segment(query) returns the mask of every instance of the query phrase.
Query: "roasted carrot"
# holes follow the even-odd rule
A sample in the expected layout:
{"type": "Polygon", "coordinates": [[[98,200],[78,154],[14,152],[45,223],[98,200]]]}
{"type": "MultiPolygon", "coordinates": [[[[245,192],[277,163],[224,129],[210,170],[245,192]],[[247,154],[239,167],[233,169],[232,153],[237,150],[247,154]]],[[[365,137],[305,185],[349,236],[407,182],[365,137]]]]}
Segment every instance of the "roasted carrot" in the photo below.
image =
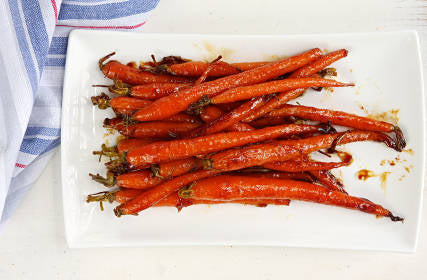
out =
{"type": "MultiPolygon", "coordinates": [[[[209,105],[201,109],[200,115],[199,115],[202,120],[206,123],[208,123],[212,122],[217,119],[223,115],[223,111],[219,108],[213,105],[209,105]]],[[[239,122],[237,122],[232,125],[226,128],[225,130],[228,131],[250,131],[254,130],[254,129],[251,125],[239,122]]]]}
{"type": "MultiPolygon", "coordinates": [[[[121,88],[120,94],[128,94],[133,97],[138,98],[153,100],[169,95],[183,89],[191,86],[191,83],[152,83],[150,84],[138,85],[127,88],[121,88]]],[[[114,93],[117,93],[117,90],[113,90],[114,93]]]]}
{"type": "Polygon", "coordinates": [[[165,121],[178,122],[199,123],[201,122],[195,117],[184,113],[178,113],[166,119],[165,120],[165,121]]]}
{"type": "Polygon", "coordinates": [[[340,111],[336,111],[327,109],[318,109],[318,108],[296,105],[285,104],[280,108],[271,112],[266,116],[273,117],[287,117],[291,116],[323,122],[330,122],[333,124],[350,127],[363,130],[368,130],[382,132],[396,132],[397,142],[404,149],[406,142],[400,129],[395,125],[382,121],[375,120],[370,118],[355,115],[340,111]]]}
{"type": "MultiPolygon", "coordinates": [[[[191,61],[179,64],[170,65],[167,71],[175,75],[187,76],[196,77],[201,76],[205,72],[209,65],[210,64],[206,62],[196,61],[191,61]]],[[[217,77],[226,76],[239,73],[241,70],[225,62],[222,62],[217,64],[209,71],[208,76],[211,77],[217,77]]]]}
{"type": "Polygon", "coordinates": [[[232,126],[241,120],[245,118],[255,109],[265,104],[269,97],[264,97],[262,98],[255,98],[241,106],[229,112],[230,113],[223,114],[218,118],[186,134],[186,136],[199,137],[197,136],[208,135],[223,131],[232,126]]]}
{"type": "MultiPolygon", "coordinates": [[[[223,63],[216,65],[208,75],[210,77],[219,77],[226,76],[253,69],[268,64],[272,62],[244,62],[242,63],[230,63],[232,64],[223,63]]],[[[189,76],[194,77],[200,76],[205,71],[209,64],[207,62],[195,61],[191,61],[183,63],[171,65],[167,71],[175,75],[189,76]]]]}
{"type": "Polygon", "coordinates": [[[135,189],[147,189],[157,185],[163,182],[161,178],[153,176],[151,170],[142,170],[138,171],[121,174],[116,178],[116,184],[121,187],[135,189]]]}
{"type": "MultiPolygon", "coordinates": [[[[338,145],[359,141],[374,141],[383,142],[388,146],[397,150],[397,146],[393,139],[383,133],[368,131],[348,131],[350,132],[321,135],[297,140],[285,140],[274,143],[267,143],[254,145],[238,149],[231,149],[212,155],[209,159],[205,159],[205,168],[217,170],[228,171],[236,170],[253,166],[260,166],[270,162],[290,160],[315,151],[325,148],[332,148],[338,145]]],[[[143,147],[148,147],[151,145],[147,145],[143,147]]]]}
{"type": "Polygon", "coordinates": [[[324,170],[328,170],[332,169],[337,168],[351,164],[352,160],[352,156],[347,153],[339,152],[342,159],[342,161],[338,162],[325,162],[313,161],[304,156],[305,157],[295,159],[293,160],[277,162],[272,162],[264,164],[263,167],[275,170],[287,172],[300,172],[307,171],[324,170]]]}
{"type": "Polygon", "coordinates": [[[195,158],[185,158],[187,159],[182,159],[168,162],[164,163],[160,163],[157,165],[153,165],[151,168],[153,175],[160,178],[165,179],[178,176],[187,172],[191,172],[202,168],[202,160],[195,158]]]}
{"type": "Polygon", "coordinates": [[[333,190],[342,192],[347,193],[344,189],[344,187],[342,183],[328,170],[318,170],[314,171],[310,171],[309,173],[314,177],[317,182],[333,190]]]}
{"type": "Polygon", "coordinates": [[[120,80],[127,84],[136,85],[150,83],[167,82],[186,83],[193,81],[187,77],[179,77],[171,75],[161,74],[154,74],[126,65],[114,60],[110,60],[104,64],[105,61],[116,53],[112,53],[104,57],[99,60],[99,67],[105,76],[113,80],[120,80]]]}
{"type": "Polygon", "coordinates": [[[143,164],[150,164],[175,160],[189,157],[194,155],[203,154],[219,151],[229,148],[267,140],[289,135],[305,133],[316,131],[322,131],[321,127],[308,125],[294,125],[292,124],[273,127],[269,127],[258,130],[243,132],[232,132],[222,133],[189,139],[157,142],[131,150],[127,155],[127,162],[133,166],[139,166],[143,164]]]}
{"type": "Polygon", "coordinates": [[[133,115],[133,119],[141,121],[158,120],[164,119],[168,117],[184,110],[191,104],[195,102],[205,95],[211,96],[228,89],[240,86],[250,85],[272,79],[296,69],[308,63],[322,55],[320,49],[313,49],[302,54],[283,60],[240,73],[200,84],[191,88],[182,90],[165,97],[159,99],[149,106],[139,111],[133,115]]]}
{"type": "MultiPolygon", "coordinates": [[[[207,200],[187,199],[180,198],[177,193],[173,193],[152,206],[154,207],[175,207],[179,210],[185,207],[193,205],[206,204],[235,204],[252,205],[260,207],[264,207],[268,205],[283,205],[288,206],[291,200],[285,199],[247,199],[228,201],[207,200]]],[[[111,203],[115,201],[119,203],[124,203],[133,199],[144,192],[146,190],[128,189],[122,188],[116,191],[104,192],[88,195],[87,202],[100,202],[107,201],[111,203]]]]}
{"type": "Polygon", "coordinates": [[[281,199],[285,198],[312,202],[342,207],[361,211],[379,216],[388,217],[393,221],[403,221],[403,219],[394,215],[388,210],[379,205],[362,198],[350,196],[341,192],[331,190],[322,186],[300,181],[277,179],[271,179],[250,177],[222,175],[201,180],[187,188],[179,191],[179,196],[185,198],[226,200],[256,198],[266,198],[270,199],[274,198],[281,199]]]}
{"type": "Polygon", "coordinates": [[[242,71],[246,71],[249,70],[266,65],[271,63],[273,62],[242,62],[238,63],[231,63],[232,66],[237,68],[242,71]]]}
{"type": "Polygon", "coordinates": [[[114,109],[126,109],[124,110],[134,111],[138,109],[141,109],[151,104],[152,102],[148,100],[140,99],[129,97],[124,97],[122,96],[111,98],[103,92],[100,96],[92,96],[91,98],[92,104],[97,106],[101,109],[105,109],[111,107],[114,109]]]}
{"type": "MultiPolygon", "coordinates": [[[[257,128],[263,128],[267,126],[280,125],[287,124],[291,123],[288,119],[280,117],[276,117],[278,118],[260,118],[250,122],[249,124],[254,127],[257,128]]],[[[245,121],[247,120],[242,120],[245,121]]]]}
{"type": "Polygon", "coordinates": [[[145,145],[154,142],[152,141],[153,140],[133,138],[135,139],[125,139],[121,141],[117,144],[117,149],[119,153],[122,153],[127,152],[131,150],[136,147],[145,145]]]}
{"type": "Polygon", "coordinates": [[[154,137],[160,138],[165,137],[169,137],[174,138],[178,134],[193,130],[200,125],[196,123],[184,122],[180,122],[160,121],[139,123],[127,125],[123,122],[119,122],[114,124],[110,121],[106,121],[108,122],[104,122],[104,126],[113,128],[117,130],[123,135],[131,137],[139,138],[154,137]]]}
{"type": "Polygon", "coordinates": [[[245,86],[234,88],[227,90],[220,94],[209,99],[212,104],[227,103],[242,100],[246,100],[255,97],[274,93],[283,91],[287,91],[301,88],[318,87],[341,87],[354,86],[354,83],[342,83],[334,80],[318,78],[292,78],[280,80],[267,82],[254,85],[245,86]]]}
{"type": "Polygon", "coordinates": [[[194,181],[214,175],[219,172],[212,170],[202,170],[190,173],[189,173],[173,178],[153,188],[148,190],[135,198],[116,207],[114,210],[115,215],[119,217],[122,215],[136,214],[143,210],[148,208],[152,206],[161,200],[174,193],[186,185],[194,181]]]}
{"type": "MultiPolygon", "coordinates": [[[[334,62],[342,58],[347,56],[348,52],[344,48],[327,54],[323,56],[311,63],[299,69],[291,74],[290,78],[300,78],[309,77],[320,71],[334,62]]],[[[297,89],[291,91],[283,92],[275,96],[266,104],[262,107],[256,111],[249,117],[244,120],[245,122],[249,122],[259,118],[263,116],[267,113],[292,99],[297,97],[304,93],[305,89],[297,89]]]]}
{"type": "Polygon", "coordinates": [[[144,170],[132,172],[121,174],[116,177],[116,182],[117,186],[126,188],[139,189],[145,189],[150,188],[163,182],[164,180],[181,175],[194,170],[200,169],[202,166],[201,160],[193,158],[189,158],[187,159],[179,160],[161,164],[157,166],[152,166],[150,170],[144,170]]]}

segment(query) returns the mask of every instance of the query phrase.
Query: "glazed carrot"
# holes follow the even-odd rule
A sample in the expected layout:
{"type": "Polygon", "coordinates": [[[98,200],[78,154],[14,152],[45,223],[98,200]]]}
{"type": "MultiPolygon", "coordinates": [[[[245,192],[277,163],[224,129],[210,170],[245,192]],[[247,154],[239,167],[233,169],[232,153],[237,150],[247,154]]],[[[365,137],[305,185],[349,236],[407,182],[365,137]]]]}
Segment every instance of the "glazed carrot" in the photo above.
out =
{"type": "Polygon", "coordinates": [[[134,149],[127,154],[127,162],[133,166],[139,166],[145,164],[150,164],[175,160],[190,157],[194,155],[203,154],[219,151],[229,148],[267,140],[289,135],[305,133],[322,130],[321,127],[308,125],[294,125],[292,124],[273,127],[268,127],[263,129],[245,132],[232,132],[222,133],[195,138],[169,141],[157,142],[134,149]]]}
{"type": "Polygon", "coordinates": [[[269,80],[294,70],[308,63],[322,55],[320,49],[313,49],[302,54],[283,60],[240,73],[200,84],[191,88],[182,90],[165,97],[159,99],[149,106],[139,111],[133,115],[133,119],[141,121],[158,120],[164,119],[168,117],[184,110],[191,104],[195,102],[205,95],[212,96],[228,89],[240,86],[251,85],[269,80]]]}
{"type": "Polygon", "coordinates": [[[178,91],[191,86],[191,83],[153,83],[149,84],[139,85],[129,88],[128,93],[132,97],[154,100],[162,97],[167,96],[178,91]]]}
{"type": "Polygon", "coordinates": [[[346,153],[342,153],[342,161],[338,162],[328,162],[310,161],[307,157],[299,158],[293,160],[277,162],[272,162],[264,164],[263,167],[268,168],[274,170],[289,172],[301,172],[305,171],[328,170],[337,168],[351,164],[352,160],[352,156],[346,153]]]}
{"type": "Polygon", "coordinates": [[[342,183],[328,170],[318,170],[314,171],[310,171],[310,174],[315,178],[318,183],[320,183],[333,190],[338,191],[345,193],[347,193],[344,189],[344,187],[342,183]]]}
{"type": "MultiPolygon", "coordinates": [[[[179,64],[170,65],[167,71],[175,75],[187,76],[196,77],[201,76],[205,72],[209,65],[210,64],[206,62],[196,61],[192,61],[183,63],[179,64]]],[[[217,64],[209,71],[208,76],[211,77],[217,77],[226,76],[242,72],[237,68],[225,62],[222,62],[217,64]]]]}
{"type": "Polygon", "coordinates": [[[122,96],[111,98],[103,92],[100,96],[92,96],[91,99],[93,105],[97,106],[101,109],[105,109],[111,107],[114,109],[123,109],[133,111],[138,110],[136,109],[141,109],[151,104],[152,102],[148,100],[140,99],[129,97],[124,97],[122,96]]]}
{"type": "Polygon", "coordinates": [[[118,176],[117,175],[116,182],[117,186],[134,189],[147,189],[157,185],[163,182],[164,180],[158,177],[153,176],[151,170],[141,170],[139,171],[131,172],[122,174],[118,176]]]}
{"type": "MultiPolygon", "coordinates": [[[[249,124],[254,127],[257,128],[263,128],[267,126],[278,125],[288,124],[291,123],[290,121],[285,118],[279,117],[275,118],[260,118],[250,122],[249,124]]],[[[242,121],[246,121],[246,118],[245,120],[242,121]]],[[[254,111],[257,112],[259,111],[254,111]]]]}
{"type": "MultiPolygon", "coordinates": [[[[210,77],[219,77],[226,76],[253,69],[268,64],[272,62],[243,62],[241,63],[233,63],[229,64],[227,63],[216,65],[208,75],[210,77]]],[[[189,76],[196,77],[201,75],[205,71],[209,64],[210,63],[198,61],[191,61],[183,63],[179,64],[176,64],[169,66],[168,71],[169,72],[176,75],[189,76]]]]}
{"type": "Polygon", "coordinates": [[[201,160],[193,158],[189,158],[187,159],[179,160],[161,164],[157,166],[152,166],[150,170],[143,170],[121,174],[117,176],[115,180],[117,185],[121,187],[135,189],[145,189],[150,188],[157,185],[161,183],[166,179],[178,176],[194,170],[200,169],[202,166],[201,160]]]}
{"type": "Polygon", "coordinates": [[[106,125],[107,127],[111,127],[119,131],[123,135],[136,138],[157,137],[159,138],[164,137],[170,137],[174,138],[177,134],[182,133],[193,130],[200,125],[196,123],[182,122],[156,121],[154,122],[149,122],[139,123],[128,125],[121,123],[111,125],[111,123],[106,125]]]}
{"type": "MultiPolygon", "coordinates": [[[[209,123],[217,119],[223,115],[223,111],[219,108],[215,106],[211,105],[210,105],[203,108],[200,114],[200,118],[206,123],[209,123]]],[[[227,131],[251,131],[255,129],[251,126],[251,125],[239,122],[237,122],[232,125],[224,129],[227,131]]]]}
{"type": "Polygon", "coordinates": [[[235,175],[251,177],[264,178],[288,179],[305,181],[310,182],[314,182],[314,178],[308,173],[300,172],[283,172],[273,171],[266,169],[263,170],[265,171],[257,171],[258,168],[254,168],[253,171],[249,171],[252,169],[249,168],[241,170],[238,170],[231,174],[235,175]]]}
{"type": "Polygon", "coordinates": [[[318,87],[340,87],[355,86],[351,83],[342,83],[334,80],[318,78],[292,78],[280,80],[267,82],[254,85],[244,86],[231,89],[227,90],[222,93],[211,98],[210,101],[213,104],[225,103],[237,101],[242,100],[246,100],[255,97],[274,93],[282,91],[287,91],[301,88],[318,87]]]}
{"type": "MultiPolygon", "coordinates": [[[[212,155],[209,159],[205,159],[205,168],[210,169],[226,171],[230,171],[255,166],[261,166],[269,162],[282,161],[290,160],[315,151],[325,148],[333,148],[338,145],[359,141],[374,141],[383,142],[388,146],[397,149],[396,143],[388,136],[379,132],[365,131],[348,131],[350,132],[321,135],[297,140],[285,140],[274,143],[267,143],[250,146],[238,149],[231,149],[212,155]]],[[[150,145],[144,146],[149,147],[150,145]]]]}
{"type": "MultiPolygon", "coordinates": [[[[174,193],[156,203],[153,207],[176,207],[179,211],[184,207],[201,204],[228,204],[232,203],[235,204],[254,205],[260,207],[264,207],[270,204],[273,205],[284,205],[288,206],[291,200],[285,199],[247,199],[228,201],[205,200],[189,199],[184,199],[179,197],[177,193],[174,193]]],[[[139,195],[141,195],[146,190],[133,189],[129,189],[121,188],[120,190],[108,192],[104,192],[88,195],[87,202],[100,202],[107,201],[111,203],[115,201],[119,203],[124,203],[133,199],[139,195]]]]}
{"type": "Polygon", "coordinates": [[[280,108],[271,112],[266,116],[273,117],[287,117],[291,116],[323,122],[330,122],[334,124],[350,127],[358,129],[382,132],[395,132],[398,139],[398,142],[404,149],[406,142],[399,128],[392,124],[382,121],[375,120],[370,118],[355,115],[339,111],[303,106],[286,104],[280,108]]]}
{"type": "Polygon", "coordinates": [[[174,193],[186,185],[194,181],[211,176],[219,172],[218,171],[210,170],[202,170],[194,172],[185,174],[171,179],[153,188],[148,190],[140,195],[131,200],[116,207],[114,210],[115,215],[119,217],[122,215],[136,214],[141,211],[150,207],[155,204],[169,195],[174,193]]]}
{"type": "Polygon", "coordinates": [[[256,178],[252,177],[222,175],[201,180],[190,186],[189,188],[179,191],[179,196],[185,198],[226,200],[256,198],[274,198],[281,199],[285,198],[305,201],[337,206],[361,211],[379,216],[388,217],[393,221],[403,221],[403,219],[395,216],[388,210],[379,205],[362,198],[350,196],[341,192],[331,190],[322,186],[300,181],[277,179],[256,178]]]}
{"type": "Polygon", "coordinates": [[[177,114],[172,116],[164,120],[167,120],[165,121],[177,122],[181,122],[196,123],[200,123],[200,122],[196,117],[183,113],[179,113],[177,114]]]}
{"type": "Polygon", "coordinates": [[[178,176],[188,172],[191,172],[202,168],[202,160],[195,158],[187,158],[168,162],[164,163],[160,163],[157,165],[153,165],[151,168],[153,175],[160,178],[165,179],[178,176]]]}
{"type": "Polygon", "coordinates": [[[241,106],[233,110],[228,113],[222,115],[218,118],[198,128],[194,131],[187,133],[187,137],[188,136],[196,137],[204,135],[208,135],[223,131],[232,126],[241,120],[245,118],[254,110],[258,108],[266,103],[269,97],[264,97],[262,98],[255,98],[241,106]]]}
{"type": "Polygon", "coordinates": [[[383,142],[387,146],[397,151],[401,151],[399,146],[392,138],[385,134],[378,132],[357,130],[349,131],[338,133],[315,136],[309,138],[297,140],[286,140],[278,141],[279,144],[292,146],[298,149],[303,150],[305,154],[307,154],[317,150],[326,148],[330,148],[334,149],[335,146],[350,143],[352,142],[367,141],[383,142]]]}
{"type": "Polygon", "coordinates": [[[266,65],[273,62],[241,62],[239,63],[231,63],[232,66],[237,68],[242,71],[246,71],[249,70],[266,65]]]}
{"type": "Polygon", "coordinates": [[[131,150],[136,147],[145,145],[154,142],[152,141],[153,140],[133,138],[135,139],[125,139],[121,141],[117,144],[117,149],[119,153],[127,152],[131,150]]]}
{"type": "MultiPolygon", "coordinates": [[[[311,63],[299,69],[290,75],[291,78],[300,78],[309,77],[320,71],[334,62],[342,58],[347,56],[348,52],[344,48],[327,54],[318,59],[311,63]]],[[[290,91],[281,93],[272,98],[269,102],[259,109],[252,115],[244,120],[245,122],[249,122],[259,118],[263,116],[267,113],[292,99],[297,97],[304,93],[305,89],[298,89],[290,91]]]]}
{"type": "Polygon", "coordinates": [[[271,205],[283,205],[287,206],[290,204],[290,200],[286,199],[249,199],[233,200],[229,201],[225,200],[219,201],[221,200],[210,200],[190,199],[186,199],[179,197],[177,193],[174,193],[161,200],[157,203],[153,205],[153,207],[170,206],[175,207],[179,210],[186,207],[193,205],[206,204],[235,204],[252,205],[260,207],[265,207],[270,204],[271,205]]]}
{"type": "Polygon", "coordinates": [[[179,77],[171,75],[161,74],[154,74],[126,65],[114,60],[109,61],[104,64],[105,61],[116,53],[112,53],[99,60],[99,67],[105,76],[113,80],[120,80],[127,84],[136,85],[150,83],[166,82],[187,83],[193,81],[186,77],[179,77]]]}

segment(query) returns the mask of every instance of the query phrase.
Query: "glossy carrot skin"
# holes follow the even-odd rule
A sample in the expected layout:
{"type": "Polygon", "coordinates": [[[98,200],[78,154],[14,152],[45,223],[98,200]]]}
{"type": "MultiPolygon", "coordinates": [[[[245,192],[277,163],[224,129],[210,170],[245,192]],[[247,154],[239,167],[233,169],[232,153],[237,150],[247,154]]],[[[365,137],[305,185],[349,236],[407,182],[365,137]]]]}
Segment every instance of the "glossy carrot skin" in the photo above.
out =
{"type": "Polygon", "coordinates": [[[151,101],[142,99],[133,98],[131,97],[120,96],[118,97],[112,98],[109,102],[110,106],[114,109],[120,109],[135,110],[144,108],[152,103],[151,101]]]}
{"type": "Polygon", "coordinates": [[[149,106],[135,113],[132,118],[140,121],[159,120],[164,119],[179,112],[186,110],[189,105],[197,101],[204,95],[211,96],[231,88],[259,83],[272,79],[296,69],[308,63],[322,55],[320,49],[313,49],[302,54],[283,60],[240,73],[217,79],[212,81],[206,82],[188,89],[182,90],[165,97],[159,99],[149,106]]]}
{"type": "Polygon", "coordinates": [[[196,117],[183,113],[179,113],[177,114],[172,116],[164,120],[175,122],[183,122],[194,123],[199,124],[200,122],[196,117]]]}
{"type": "Polygon", "coordinates": [[[191,171],[197,170],[201,168],[202,168],[202,162],[200,159],[194,158],[185,158],[187,159],[182,159],[174,161],[172,161],[164,163],[159,163],[157,167],[156,168],[152,167],[153,172],[156,171],[155,173],[162,178],[166,178],[175,177],[191,171]]]}
{"type": "Polygon", "coordinates": [[[344,187],[342,183],[328,170],[317,170],[315,171],[310,171],[310,173],[316,180],[316,181],[333,190],[338,191],[345,193],[347,193],[344,189],[344,187]]]}
{"type": "MultiPolygon", "coordinates": [[[[204,107],[202,113],[201,111],[200,117],[205,123],[209,123],[212,122],[217,119],[223,115],[223,111],[219,108],[215,106],[211,105],[204,107]]],[[[251,131],[255,129],[251,126],[251,125],[239,122],[237,122],[232,125],[224,129],[227,131],[251,131]]]]}
{"type": "Polygon", "coordinates": [[[121,187],[135,189],[147,189],[157,185],[163,182],[163,180],[162,179],[158,177],[154,177],[151,171],[152,170],[140,170],[142,171],[138,171],[121,174],[122,175],[117,176],[116,180],[116,184],[121,187]]]}
{"type": "MultiPolygon", "coordinates": [[[[206,200],[190,199],[184,199],[179,197],[176,192],[157,202],[153,207],[175,207],[179,209],[193,205],[204,204],[228,204],[232,203],[237,204],[253,205],[257,206],[262,207],[269,205],[284,205],[288,206],[291,200],[285,199],[250,199],[227,201],[206,200]]],[[[119,203],[124,203],[133,199],[139,195],[140,195],[146,190],[128,189],[121,189],[114,193],[114,200],[119,203]]]]}
{"type": "Polygon", "coordinates": [[[271,63],[273,62],[241,62],[239,63],[231,63],[232,66],[237,68],[241,70],[241,71],[245,71],[249,70],[266,65],[271,63]]]}
{"type": "Polygon", "coordinates": [[[193,81],[186,77],[179,77],[171,75],[159,74],[154,74],[147,72],[141,70],[121,63],[117,61],[112,60],[105,63],[102,67],[102,71],[105,76],[113,80],[120,80],[127,84],[136,85],[151,83],[188,83],[193,81]]]}
{"type": "MultiPolygon", "coordinates": [[[[178,64],[170,65],[168,71],[173,74],[178,75],[186,76],[197,77],[201,76],[207,69],[210,63],[199,61],[191,61],[178,64]]],[[[241,72],[240,70],[227,63],[221,62],[223,63],[217,63],[209,72],[207,76],[210,77],[218,77],[232,75],[241,72]]]]}
{"type": "Polygon", "coordinates": [[[168,206],[175,207],[179,210],[186,207],[193,205],[206,204],[235,204],[252,205],[260,207],[264,207],[268,205],[283,205],[287,206],[290,204],[290,200],[286,199],[245,199],[228,201],[226,200],[221,201],[217,200],[210,200],[188,199],[184,199],[179,197],[177,193],[174,193],[161,200],[152,207],[168,206]]]}
{"type": "Polygon", "coordinates": [[[309,133],[310,132],[319,131],[319,127],[308,125],[282,125],[284,126],[268,127],[263,129],[245,132],[232,132],[222,133],[189,139],[158,142],[147,145],[134,149],[127,154],[127,159],[128,163],[134,166],[164,162],[185,158],[196,155],[209,153],[223,150],[229,148],[267,140],[289,135],[309,133]]]}
{"type": "MultiPolygon", "coordinates": [[[[290,123],[289,120],[288,120],[284,118],[278,117],[276,118],[263,118],[257,119],[247,124],[249,124],[254,127],[257,128],[263,128],[267,126],[278,125],[288,124],[290,123]]],[[[246,119],[242,121],[243,124],[246,119]]]]}
{"type": "Polygon", "coordinates": [[[115,215],[119,217],[122,215],[136,214],[143,210],[148,208],[152,206],[161,200],[172,194],[176,192],[181,188],[190,183],[194,181],[214,175],[219,172],[212,170],[201,170],[194,172],[185,174],[171,179],[162,183],[153,188],[148,190],[135,198],[118,206],[114,209],[115,215]]]}
{"type": "MultiPolygon", "coordinates": [[[[338,60],[347,56],[348,50],[342,49],[327,54],[318,59],[311,63],[297,70],[291,74],[290,78],[300,78],[309,77],[322,70],[334,62],[338,60]]],[[[283,92],[278,95],[274,97],[266,104],[261,108],[256,111],[253,115],[243,121],[249,122],[259,118],[276,108],[299,96],[304,93],[305,89],[297,89],[287,92],[283,92]]]]}
{"type": "MultiPolygon", "coordinates": [[[[232,63],[230,64],[224,63],[217,65],[209,72],[208,77],[219,77],[226,76],[253,69],[268,64],[272,62],[244,62],[242,63],[232,63]]],[[[176,64],[169,66],[169,72],[170,72],[176,75],[189,76],[194,77],[198,77],[204,73],[210,63],[198,61],[191,61],[183,63],[179,64],[176,64]]]]}
{"type": "Polygon", "coordinates": [[[117,144],[117,148],[119,153],[127,152],[131,150],[136,147],[145,145],[153,142],[152,140],[144,139],[140,139],[137,138],[133,139],[125,139],[121,141],[117,144]]]}
{"type": "Polygon", "coordinates": [[[165,137],[175,137],[173,136],[179,133],[182,133],[193,130],[200,125],[196,123],[182,122],[157,121],[151,122],[139,123],[127,126],[123,124],[119,124],[113,127],[116,129],[123,135],[131,137],[139,138],[154,137],[160,138],[165,137]]]}
{"type": "Polygon", "coordinates": [[[295,105],[285,104],[280,108],[276,110],[270,112],[267,116],[272,117],[286,117],[293,116],[305,119],[318,121],[322,122],[326,122],[330,121],[333,125],[334,124],[350,127],[363,130],[367,130],[383,132],[391,132],[395,130],[395,126],[389,123],[347,113],[341,111],[337,111],[326,109],[321,109],[312,107],[295,105]]]}
{"type": "Polygon", "coordinates": [[[305,155],[306,154],[322,149],[331,147],[333,144],[338,145],[346,144],[351,142],[368,141],[383,142],[387,146],[398,151],[401,151],[396,143],[392,138],[385,134],[377,132],[369,131],[354,130],[340,133],[330,134],[315,136],[308,138],[297,140],[288,140],[278,141],[279,144],[292,146],[303,151],[305,155]]]}
{"type": "Polygon", "coordinates": [[[318,78],[292,78],[280,80],[267,82],[254,85],[247,86],[230,89],[222,93],[211,98],[211,103],[215,104],[232,102],[242,100],[246,100],[255,97],[274,93],[283,91],[287,91],[301,88],[318,87],[341,87],[352,86],[355,84],[342,83],[334,80],[318,78]]]}
{"type": "Polygon", "coordinates": [[[150,188],[159,184],[165,181],[166,179],[182,175],[193,170],[200,169],[202,165],[200,160],[192,158],[184,159],[183,160],[173,161],[167,163],[161,164],[152,170],[144,170],[126,173],[117,176],[116,180],[116,184],[121,187],[129,188],[134,189],[145,189],[150,188]]]}
{"type": "Polygon", "coordinates": [[[267,143],[250,146],[238,149],[232,149],[221,152],[214,155],[209,158],[209,168],[216,170],[229,171],[236,170],[253,166],[261,166],[269,162],[285,161],[300,157],[303,155],[325,148],[329,148],[335,145],[339,145],[359,141],[374,141],[383,142],[390,147],[397,149],[396,143],[388,136],[381,133],[369,131],[352,131],[350,132],[321,135],[303,139],[295,140],[288,140],[278,141],[274,143],[267,143]]]}
{"type": "Polygon", "coordinates": [[[285,198],[290,199],[306,201],[342,207],[357,210],[378,216],[393,217],[390,211],[379,205],[362,198],[355,197],[317,185],[305,182],[299,181],[276,179],[257,178],[251,177],[222,175],[201,180],[191,186],[188,190],[184,190],[179,193],[180,196],[185,198],[208,199],[220,199],[229,200],[247,198],[276,198],[281,199],[285,198]]]}
{"type": "Polygon", "coordinates": [[[132,97],[153,100],[169,95],[183,89],[191,86],[193,84],[189,83],[152,83],[150,84],[138,85],[131,87],[129,93],[132,97]]]}
{"type": "Polygon", "coordinates": [[[233,110],[228,113],[222,115],[218,118],[203,126],[202,126],[196,130],[191,132],[192,137],[196,137],[204,135],[208,135],[223,131],[232,126],[241,120],[245,118],[254,110],[265,104],[267,97],[261,98],[255,98],[241,106],[233,110]]]}
{"type": "Polygon", "coordinates": [[[263,167],[275,170],[287,172],[298,172],[309,171],[324,170],[328,170],[345,166],[349,165],[352,161],[352,156],[347,153],[347,157],[343,160],[339,162],[324,162],[312,161],[304,157],[301,161],[301,158],[293,160],[277,162],[272,162],[264,164],[263,167]]]}

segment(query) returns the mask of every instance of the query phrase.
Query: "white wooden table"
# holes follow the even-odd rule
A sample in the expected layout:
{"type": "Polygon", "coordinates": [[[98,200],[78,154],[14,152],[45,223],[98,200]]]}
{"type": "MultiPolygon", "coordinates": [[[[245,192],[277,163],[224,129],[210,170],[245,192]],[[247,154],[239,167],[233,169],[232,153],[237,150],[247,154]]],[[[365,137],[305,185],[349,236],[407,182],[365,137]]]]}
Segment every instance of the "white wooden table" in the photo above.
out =
{"type": "MultiPolygon", "coordinates": [[[[423,222],[418,252],[413,254],[314,249],[254,247],[164,247],[130,248],[68,249],[65,243],[62,212],[60,168],[60,153],[57,152],[0,237],[0,279],[182,279],[194,278],[203,279],[311,279],[403,279],[427,279],[427,267],[424,262],[427,257],[427,223],[423,222]]],[[[312,0],[288,1],[284,0],[244,1],[221,0],[211,1],[187,0],[162,0],[142,32],[256,34],[324,33],[415,29],[420,32],[424,54],[427,49],[427,0],[338,0],[322,1],[312,0]]],[[[423,217],[427,217],[427,205],[425,201],[423,217]]],[[[424,55],[424,72],[426,73],[427,60],[424,55]]]]}

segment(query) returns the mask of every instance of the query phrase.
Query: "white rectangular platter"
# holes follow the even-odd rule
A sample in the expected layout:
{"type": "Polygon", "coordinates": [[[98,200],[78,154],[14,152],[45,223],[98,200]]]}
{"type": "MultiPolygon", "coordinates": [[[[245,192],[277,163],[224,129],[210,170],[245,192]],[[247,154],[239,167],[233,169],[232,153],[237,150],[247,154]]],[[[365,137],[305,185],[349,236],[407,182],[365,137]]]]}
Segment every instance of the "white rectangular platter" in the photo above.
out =
{"type": "Polygon", "coordinates": [[[64,216],[67,240],[70,247],[169,245],[253,245],[386,250],[410,252],[415,251],[418,237],[424,182],[424,107],[423,84],[418,37],[414,32],[314,35],[249,36],[155,34],[147,34],[76,30],[70,36],[68,48],[64,86],[62,129],[62,177],[64,216]],[[86,204],[86,195],[104,190],[104,187],[90,180],[88,173],[105,173],[104,167],[92,153],[106,140],[102,120],[113,115],[109,110],[100,110],[91,106],[90,97],[103,91],[90,85],[111,83],[98,69],[97,60],[112,51],[118,52],[114,58],[123,62],[149,60],[152,53],[159,59],[168,55],[177,55],[196,60],[210,60],[221,54],[226,62],[273,60],[299,53],[315,46],[327,51],[343,48],[349,49],[349,56],[334,64],[339,80],[357,83],[355,87],[334,89],[333,93],[325,89],[320,93],[309,90],[305,95],[295,100],[304,105],[341,110],[362,115],[378,115],[395,109],[393,116],[398,116],[398,123],[407,138],[409,152],[398,153],[379,143],[368,142],[347,144],[342,149],[352,153],[354,161],[351,165],[333,172],[343,181],[349,194],[365,197],[384,206],[405,219],[404,223],[395,223],[385,218],[378,219],[374,216],[356,211],[296,201],[292,201],[290,207],[270,206],[264,208],[236,205],[193,206],[185,208],[179,213],[171,207],[149,209],[136,216],[114,217],[112,205],[105,205],[105,211],[101,212],[98,204],[86,204]],[[391,172],[385,183],[381,184],[379,176],[370,178],[365,181],[358,180],[356,173],[362,169],[370,169],[376,174],[391,172]],[[396,165],[391,165],[385,160],[394,161],[396,165]]]}

